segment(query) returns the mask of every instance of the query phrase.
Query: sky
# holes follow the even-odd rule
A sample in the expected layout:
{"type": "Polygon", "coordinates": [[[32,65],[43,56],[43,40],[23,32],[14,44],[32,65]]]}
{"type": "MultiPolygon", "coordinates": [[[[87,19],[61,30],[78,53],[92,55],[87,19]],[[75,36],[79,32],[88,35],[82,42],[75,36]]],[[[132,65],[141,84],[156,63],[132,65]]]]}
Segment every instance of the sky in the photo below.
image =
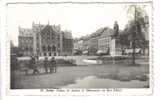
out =
{"type": "Polygon", "coordinates": [[[56,25],[60,25],[62,30],[67,30],[72,32],[72,36],[77,38],[94,32],[98,29],[102,27],[108,27],[113,28],[114,22],[117,21],[119,25],[120,29],[124,29],[125,25],[127,24],[128,18],[126,9],[126,5],[118,4],[35,4],[31,5],[23,4],[9,4],[7,10],[7,29],[9,36],[9,38],[13,41],[14,45],[18,45],[18,33],[19,35],[18,28],[19,26],[25,28],[30,28],[32,27],[32,23],[34,20],[34,23],[39,24],[37,23],[45,24],[56,25]]]}

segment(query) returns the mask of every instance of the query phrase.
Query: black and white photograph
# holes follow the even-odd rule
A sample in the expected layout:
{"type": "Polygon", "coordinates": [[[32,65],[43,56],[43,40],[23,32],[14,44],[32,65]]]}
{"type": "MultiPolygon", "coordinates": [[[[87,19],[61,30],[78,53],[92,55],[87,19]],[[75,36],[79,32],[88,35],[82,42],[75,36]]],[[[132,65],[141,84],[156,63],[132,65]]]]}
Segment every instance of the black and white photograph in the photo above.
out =
{"type": "Polygon", "coordinates": [[[27,4],[23,3],[11,3],[7,4],[7,32],[9,40],[10,54],[9,65],[10,82],[9,86],[11,90],[34,89],[107,89],[111,88],[124,89],[151,89],[151,60],[152,59],[151,52],[151,30],[152,26],[151,13],[152,10],[150,2],[144,3],[66,3],[62,2],[62,3],[27,4]]]}

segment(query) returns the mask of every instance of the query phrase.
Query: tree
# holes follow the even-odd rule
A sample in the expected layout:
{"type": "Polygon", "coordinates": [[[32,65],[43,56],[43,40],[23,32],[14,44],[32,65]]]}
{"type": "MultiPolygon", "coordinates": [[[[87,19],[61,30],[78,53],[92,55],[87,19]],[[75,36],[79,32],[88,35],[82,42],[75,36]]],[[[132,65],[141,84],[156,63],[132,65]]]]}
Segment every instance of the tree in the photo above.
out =
{"type": "Polygon", "coordinates": [[[135,51],[136,47],[141,47],[141,48],[145,46],[143,45],[146,40],[145,37],[146,33],[144,34],[143,35],[142,29],[145,29],[145,27],[147,31],[146,24],[148,24],[149,20],[148,22],[148,17],[146,16],[148,16],[145,10],[145,6],[132,5],[127,8],[128,9],[127,12],[130,17],[130,21],[129,22],[126,26],[125,31],[126,31],[128,40],[131,42],[132,46],[131,46],[133,50],[132,55],[132,64],[135,64],[135,51]]]}

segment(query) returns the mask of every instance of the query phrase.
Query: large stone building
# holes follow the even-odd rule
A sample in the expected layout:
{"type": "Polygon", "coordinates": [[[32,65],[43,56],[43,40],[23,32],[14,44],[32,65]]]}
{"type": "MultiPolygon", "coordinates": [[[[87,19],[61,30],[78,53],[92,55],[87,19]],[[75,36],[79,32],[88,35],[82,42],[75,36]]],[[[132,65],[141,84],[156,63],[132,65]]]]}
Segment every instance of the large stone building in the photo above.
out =
{"type": "MultiPolygon", "coordinates": [[[[89,36],[85,37],[81,40],[83,40],[83,43],[80,44],[83,44],[83,47],[81,48],[85,48],[82,50],[86,52],[87,50],[88,52],[88,54],[91,55],[102,54],[106,54],[111,55],[113,50],[112,49],[113,44],[112,42],[113,38],[112,38],[114,34],[114,30],[110,28],[106,27],[104,27],[97,30],[97,31],[93,33],[89,36]]],[[[77,45],[79,44],[75,43],[76,46],[74,47],[78,47],[77,45]]],[[[118,44],[120,43],[115,43],[118,44]]]]}
{"type": "MultiPolygon", "coordinates": [[[[131,53],[133,53],[129,51],[132,50],[133,52],[132,43],[132,35],[130,35],[131,33],[130,28],[127,27],[127,31],[126,29],[122,30],[119,30],[119,26],[117,22],[116,20],[113,28],[103,27],[99,29],[95,32],[89,35],[85,36],[84,36],[79,39],[81,41],[76,41],[76,43],[74,43],[75,49],[77,49],[77,47],[81,47],[82,52],[84,52],[84,55],[87,51],[87,54],[92,55],[101,54],[105,54],[113,56],[117,56],[127,54],[129,54],[128,51],[131,53]],[[130,33],[127,33],[128,32],[130,33]]],[[[147,20],[147,17],[146,20],[145,27],[140,25],[142,34],[138,34],[136,38],[137,46],[136,44],[136,49],[140,50],[138,51],[140,52],[135,51],[138,53],[145,54],[149,54],[149,41],[148,36],[149,28],[147,20]]],[[[128,25],[130,25],[129,23],[128,25]]]]}
{"type": "MultiPolygon", "coordinates": [[[[73,41],[71,32],[65,31],[66,32],[62,32],[61,36],[63,37],[59,39],[62,39],[62,45],[61,46],[63,47],[60,47],[61,53],[59,54],[64,55],[72,55],[73,53],[73,41]]],[[[61,43],[60,42],[60,44],[61,44],[61,43]]]]}
{"type": "Polygon", "coordinates": [[[103,27],[105,28],[101,28],[99,29],[95,32],[89,36],[85,37],[79,41],[78,40],[76,44],[75,42],[75,48],[80,46],[81,45],[77,43],[81,41],[82,43],[80,44],[84,44],[80,47],[83,48],[82,50],[85,52],[87,51],[89,55],[94,55],[98,53],[103,53],[107,54],[108,52],[108,55],[110,51],[108,50],[110,50],[111,42],[111,35],[113,34],[113,30],[107,27],[103,27]]]}
{"type": "Polygon", "coordinates": [[[111,35],[113,34],[113,30],[109,28],[105,28],[102,34],[98,40],[98,49],[97,53],[99,53],[110,54],[110,50],[111,40],[111,35]]]}
{"type": "Polygon", "coordinates": [[[72,55],[73,49],[73,41],[71,32],[63,31],[61,31],[61,29],[59,25],[58,26],[52,25],[47,24],[49,25],[36,24],[32,23],[32,28],[30,29],[23,28],[19,27],[19,37],[18,37],[20,52],[25,56],[35,55],[42,56],[53,56],[68,55],[72,55]]]}
{"type": "Polygon", "coordinates": [[[19,43],[19,47],[20,51],[19,49],[19,54],[24,55],[29,55],[33,54],[33,34],[31,33],[33,33],[31,29],[27,29],[21,28],[19,26],[19,34],[18,39],[19,43]]]}

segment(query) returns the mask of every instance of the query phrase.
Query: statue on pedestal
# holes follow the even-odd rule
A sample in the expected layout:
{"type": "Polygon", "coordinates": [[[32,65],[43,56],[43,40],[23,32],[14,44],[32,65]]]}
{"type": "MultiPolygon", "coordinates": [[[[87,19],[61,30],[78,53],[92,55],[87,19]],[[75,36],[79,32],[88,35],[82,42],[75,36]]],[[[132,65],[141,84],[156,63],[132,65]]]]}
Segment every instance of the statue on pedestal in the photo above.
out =
{"type": "Polygon", "coordinates": [[[114,29],[113,31],[113,35],[110,37],[112,37],[111,40],[110,44],[111,42],[110,47],[111,51],[110,55],[114,57],[115,56],[121,55],[121,50],[120,46],[121,48],[120,44],[119,33],[119,26],[117,22],[118,21],[115,21],[113,29],[114,29]]]}
{"type": "Polygon", "coordinates": [[[119,26],[117,22],[118,21],[115,21],[114,26],[113,30],[114,29],[113,37],[115,37],[116,38],[119,34],[119,26]]]}

